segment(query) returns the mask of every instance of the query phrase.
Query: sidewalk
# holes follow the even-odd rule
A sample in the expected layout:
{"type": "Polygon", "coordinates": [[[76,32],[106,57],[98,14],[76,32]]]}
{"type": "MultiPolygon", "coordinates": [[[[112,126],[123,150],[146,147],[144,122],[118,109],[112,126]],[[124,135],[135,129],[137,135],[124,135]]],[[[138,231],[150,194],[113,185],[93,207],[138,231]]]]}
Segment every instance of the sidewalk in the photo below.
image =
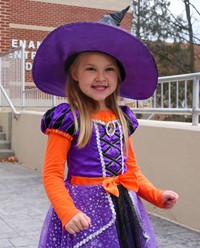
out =
{"type": "MultiPolygon", "coordinates": [[[[37,248],[38,241],[41,227],[49,205],[49,203],[46,197],[41,180],[41,173],[27,168],[19,164],[5,163],[0,163],[0,248],[11,248],[15,247],[20,248],[37,248]]],[[[200,247],[200,233],[195,232],[154,216],[150,216],[156,233],[160,248],[196,248],[200,247]]]]}

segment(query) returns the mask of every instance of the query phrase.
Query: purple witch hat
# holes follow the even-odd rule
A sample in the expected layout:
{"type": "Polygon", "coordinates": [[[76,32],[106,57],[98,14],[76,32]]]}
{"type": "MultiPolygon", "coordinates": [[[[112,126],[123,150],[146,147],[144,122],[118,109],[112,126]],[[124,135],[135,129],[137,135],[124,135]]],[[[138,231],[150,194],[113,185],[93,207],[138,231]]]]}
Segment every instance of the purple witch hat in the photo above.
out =
{"type": "Polygon", "coordinates": [[[66,88],[67,80],[66,63],[78,53],[92,51],[98,51],[109,55],[117,59],[121,67],[123,81],[120,87],[120,96],[133,99],[142,100],[151,97],[156,89],[158,76],[157,69],[154,59],[146,46],[137,38],[125,30],[118,27],[129,7],[128,7],[120,12],[104,15],[99,22],[80,22],[68,24],[59,27],[47,35],[38,49],[34,60],[32,73],[34,82],[39,89],[46,93],[58,96],[66,96],[66,88]]]}

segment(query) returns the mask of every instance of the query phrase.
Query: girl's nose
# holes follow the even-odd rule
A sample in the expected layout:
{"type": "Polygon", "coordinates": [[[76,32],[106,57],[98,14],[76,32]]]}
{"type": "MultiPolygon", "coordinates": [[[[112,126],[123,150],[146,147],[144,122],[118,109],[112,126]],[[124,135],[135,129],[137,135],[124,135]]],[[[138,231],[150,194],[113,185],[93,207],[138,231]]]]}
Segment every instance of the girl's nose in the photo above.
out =
{"type": "Polygon", "coordinates": [[[96,76],[96,81],[99,82],[105,81],[105,74],[102,72],[98,72],[96,76]]]}

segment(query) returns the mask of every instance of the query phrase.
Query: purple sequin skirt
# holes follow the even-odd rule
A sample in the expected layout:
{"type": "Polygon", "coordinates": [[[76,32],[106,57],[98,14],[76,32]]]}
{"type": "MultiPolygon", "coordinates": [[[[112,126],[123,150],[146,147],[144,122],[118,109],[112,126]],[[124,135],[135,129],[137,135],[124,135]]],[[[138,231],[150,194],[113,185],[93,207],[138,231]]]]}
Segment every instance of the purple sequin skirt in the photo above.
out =
{"type": "MultiPolygon", "coordinates": [[[[118,209],[120,211],[118,206],[119,202],[117,198],[113,197],[105,191],[102,185],[77,186],[66,183],[66,186],[77,208],[82,211],[91,218],[92,226],[74,235],[70,234],[62,229],[62,224],[53,208],[51,206],[48,212],[42,229],[38,248],[117,248],[125,247],[130,248],[136,247],[143,248],[157,248],[158,246],[152,227],[145,209],[138,195],[134,192],[125,190],[131,203],[131,207],[127,208],[127,216],[123,217],[119,217],[118,209]],[[133,229],[133,236],[131,230],[127,230],[127,232],[120,235],[121,229],[122,231],[121,225],[125,225],[124,231],[127,227],[126,222],[131,229],[132,227],[132,222],[135,227],[133,229]],[[130,245],[123,245],[124,241],[121,239],[125,236],[127,236],[128,243],[130,240],[130,245]],[[137,239],[137,243],[131,243],[134,238],[137,239]],[[127,218],[127,222],[123,220],[127,218]]],[[[121,199],[123,203],[126,200],[121,199]]]]}

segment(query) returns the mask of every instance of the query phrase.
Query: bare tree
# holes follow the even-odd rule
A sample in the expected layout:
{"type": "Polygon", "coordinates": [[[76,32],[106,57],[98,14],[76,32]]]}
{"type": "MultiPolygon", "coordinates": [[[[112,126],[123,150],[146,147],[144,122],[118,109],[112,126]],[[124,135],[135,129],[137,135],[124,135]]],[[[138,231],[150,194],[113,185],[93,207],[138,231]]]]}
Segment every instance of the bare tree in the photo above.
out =
{"type": "Polygon", "coordinates": [[[170,1],[166,0],[133,0],[132,3],[133,16],[132,23],[132,32],[139,38],[144,41],[151,51],[155,57],[156,61],[159,65],[159,75],[170,75],[176,73],[187,73],[195,71],[195,60],[194,47],[200,39],[194,35],[193,28],[193,18],[191,14],[190,7],[191,7],[199,14],[200,14],[195,6],[190,3],[190,0],[182,0],[185,5],[185,11],[187,20],[183,20],[182,16],[175,16],[169,9],[170,1]]]}
{"type": "Polygon", "coordinates": [[[190,58],[189,56],[190,68],[191,72],[194,72],[195,71],[194,64],[195,57],[194,54],[194,49],[193,32],[193,28],[191,20],[190,2],[189,0],[183,0],[183,1],[185,5],[185,9],[188,25],[189,42],[189,50],[190,58]]]}

